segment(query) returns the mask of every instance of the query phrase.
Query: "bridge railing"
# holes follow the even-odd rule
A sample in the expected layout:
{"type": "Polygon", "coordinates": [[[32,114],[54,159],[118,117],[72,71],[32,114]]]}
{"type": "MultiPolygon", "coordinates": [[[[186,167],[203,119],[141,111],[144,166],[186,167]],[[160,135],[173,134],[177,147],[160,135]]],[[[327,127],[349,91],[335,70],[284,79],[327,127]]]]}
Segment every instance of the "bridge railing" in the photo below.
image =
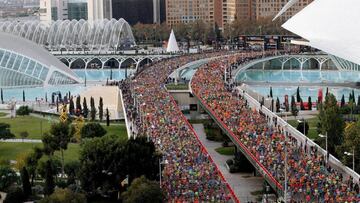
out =
{"type": "Polygon", "coordinates": [[[257,159],[242,142],[227,126],[205,102],[194,92],[193,91],[193,95],[198,99],[200,104],[202,107],[219,126],[232,141],[251,163],[264,178],[269,184],[279,195],[283,195],[283,188],[282,186],[272,175],[257,159]]]}
{"type": "MultiPolygon", "coordinates": [[[[273,118],[277,118],[278,125],[286,127],[286,131],[289,133],[291,137],[295,138],[298,142],[298,147],[302,143],[304,144],[301,146],[305,146],[305,142],[308,147],[313,147],[317,148],[318,153],[319,153],[324,156],[328,155],[327,154],[326,150],[325,150],[313,141],[305,136],[305,135],[292,126],[290,125],[283,119],[263,105],[261,106],[259,102],[244,90],[238,89],[238,94],[242,96],[242,97],[246,99],[250,107],[256,109],[258,112],[261,108],[261,112],[268,116],[271,120],[272,122],[273,118]]],[[[328,158],[328,163],[334,168],[335,168],[341,172],[343,172],[344,177],[352,177],[354,182],[359,182],[360,180],[360,175],[348,167],[346,166],[340,161],[337,158],[330,154],[328,158]]]]}

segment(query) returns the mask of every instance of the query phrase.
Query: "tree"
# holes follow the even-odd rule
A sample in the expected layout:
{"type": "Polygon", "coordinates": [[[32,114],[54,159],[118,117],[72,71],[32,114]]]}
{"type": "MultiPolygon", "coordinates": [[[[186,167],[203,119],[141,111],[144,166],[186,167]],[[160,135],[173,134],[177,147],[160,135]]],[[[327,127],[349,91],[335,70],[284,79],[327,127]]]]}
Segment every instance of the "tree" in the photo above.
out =
{"type": "Polygon", "coordinates": [[[15,137],[15,135],[11,133],[10,129],[10,125],[5,123],[0,123],[0,139],[10,139],[15,137]]]}
{"type": "Polygon", "coordinates": [[[52,155],[56,150],[60,150],[61,154],[62,166],[62,171],[64,175],[64,150],[66,150],[69,142],[70,142],[71,136],[69,128],[69,124],[61,122],[58,123],[54,123],[51,127],[49,132],[44,135],[42,140],[44,145],[44,150],[49,153],[48,154],[52,155]]]}
{"type": "Polygon", "coordinates": [[[80,153],[80,170],[79,177],[83,188],[87,193],[96,194],[100,193],[101,194],[108,194],[112,191],[119,189],[119,185],[120,181],[126,177],[126,172],[124,167],[124,163],[122,158],[123,154],[123,146],[125,145],[124,140],[118,139],[118,137],[114,135],[107,135],[107,136],[92,138],[94,139],[87,139],[83,140],[82,147],[80,153]]]}
{"type": "Polygon", "coordinates": [[[337,104],[336,98],[333,94],[329,93],[326,97],[324,103],[320,105],[319,120],[320,133],[324,134],[328,132],[328,148],[330,153],[335,153],[335,146],[341,144],[343,139],[343,133],[345,124],[343,119],[340,113],[340,110],[337,104]]]}
{"type": "Polygon", "coordinates": [[[27,170],[26,167],[23,167],[21,171],[21,177],[23,189],[24,194],[25,198],[27,198],[32,194],[30,181],[29,180],[29,175],[27,170]]]}
{"type": "Polygon", "coordinates": [[[31,185],[34,185],[34,181],[36,174],[38,162],[41,158],[43,154],[43,150],[42,149],[38,147],[34,147],[32,152],[27,157],[25,161],[25,166],[26,166],[30,176],[31,180],[31,185]]]}
{"type": "Polygon", "coordinates": [[[309,127],[308,122],[305,121],[305,133],[304,130],[304,122],[300,122],[297,127],[297,130],[304,134],[304,135],[308,135],[309,127]]]}
{"type": "Polygon", "coordinates": [[[1,90],[1,96],[0,94],[1,99],[1,103],[4,104],[3,93],[3,89],[1,88],[0,92],[1,90]]]}
{"type": "Polygon", "coordinates": [[[301,110],[305,110],[305,107],[303,102],[301,98],[300,101],[300,108],[301,110]]]}
{"type": "Polygon", "coordinates": [[[50,160],[47,160],[46,163],[45,180],[44,190],[44,194],[47,196],[51,195],[54,191],[55,185],[54,179],[54,175],[50,160]]]}
{"type": "Polygon", "coordinates": [[[83,138],[89,138],[100,137],[104,136],[107,132],[99,123],[87,123],[80,131],[82,139],[83,138]]]}
{"type": "Polygon", "coordinates": [[[311,110],[312,110],[312,101],[310,95],[308,98],[308,109],[311,110]]]}
{"type": "Polygon", "coordinates": [[[84,96],[83,103],[83,114],[84,118],[87,118],[88,116],[89,111],[88,113],[89,110],[88,110],[86,98],[84,96]]]}
{"type": "Polygon", "coordinates": [[[298,110],[296,105],[294,96],[292,96],[291,99],[291,111],[292,115],[296,118],[296,117],[298,114],[299,110],[298,110]]]}
{"type": "Polygon", "coordinates": [[[115,191],[119,190],[119,183],[128,175],[130,183],[132,179],[142,176],[143,175],[152,180],[156,179],[158,176],[158,156],[154,144],[146,141],[146,138],[131,139],[126,142],[114,135],[106,135],[106,136],[89,139],[85,139],[80,154],[80,179],[82,184],[82,188],[89,193],[94,194],[98,193],[103,194],[110,194],[115,191]]]}
{"type": "Polygon", "coordinates": [[[132,183],[126,192],[122,193],[122,196],[125,203],[159,203],[163,202],[163,195],[160,187],[159,186],[158,182],[149,180],[144,176],[139,177],[141,178],[136,178],[132,183]]]}
{"type": "Polygon", "coordinates": [[[270,96],[272,99],[273,95],[272,86],[271,88],[270,86],[270,96]]]}
{"type": "Polygon", "coordinates": [[[18,181],[18,178],[14,170],[12,169],[8,166],[0,166],[0,191],[8,191],[8,189],[18,181]]]}
{"type": "Polygon", "coordinates": [[[77,96],[76,101],[76,115],[79,116],[81,114],[82,110],[81,104],[81,100],[80,96],[77,96]]]}
{"type": "Polygon", "coordinates": [[[344,139],[341,145],[342,146],[340,146],[336,148],[337,154],[339,154],[343,163],[344,163],[351,168],[352,168],[352,164],[353,160],[352,161],[352,156],[348,156],[344,154],[344,152],[348,152],[353,153],[353,149],[354,150],[355,156],[355,170],[356,172],[360,172],[360,167],[359,162],[360,160],[357,155],[360,153],[360,142],[360,121],[355,122],[357,123],[352,123],[348,125],[345,129],[344,135],[344,139]]]}
{"type": "Polygon", "coordinates": [[[23,102],[25,102],[25,93],[23,89],[23,102]]]}
{"type": "Polygon", "coordinates": [[[103,99],[101,96],[99,100],[99,105],[98,109],[99,111],[99,118],[101,122],[103,119],[103,99]]]}
{"type": "Polygon", "coordinates": [[[90,99],[90,105],[91,111],[90,109],[91,120],[94,121],[96,116],[96,111],[94,99],[92,96],[90,99]]]}
{"type": "Polygon", "coordinates": [[[297,87],[296,98],[297,102],[300,102],[301,100],[300,91],[299,87],[297,87]]]}
{"type": "Polygon", "coordinates": [[[341,102],[340,106],[343,107],[345,106],[345,98],[343,93],[341,100],[341,102]]]}
{"type": "Polygon", "coordinates": [[[74,115],[75,109],[73,99],[73,97],[70,97],[69,107],[69,111],[70,115],[74,115]]]}
{"type": "Polygon", "coordinates": [[[87,202],[86,197],[84,194],[74,192],[67,188],[63,189],[61,188],[57,188],[51,195],[44,198],[45,199],[40,200],[40,203],[70,203],[68,202],[75,203],[85,203],[87,202]]]}
{"type": "Polygon", "coordinates": [[[80,162],[78,161],[72,161],[65,164],[65,172],[67,175],[67,183],[68,185],[73,184],[75,184],[75,180],[79,173],[80,166],[80,162]]]}
{"type": "Polygon", "coordinates": [[[129,176],[130,181],[135,178],[144,175],[149,179],[153,180],[157,178],[158,172],[158,160],[159,158],[156,152],[155,146],[152,142],[148,142],[146,137],[139,137],[135,139],[129,139],[126,144],[124,148],[124,163],[125,163],[124,167],[126,171],[129,176]]]}
{"type": "Polygon", "coordinates": [[[20,136],[23,140],[29,136],[29,133],[26,131],[22,131],[21,133],[20,131],[20,136]]]}
{"type": "Polygon", "coordinates": [[[109,126],[110,124],[110,114],[108,108],[106,108],[106,125],[109,126]]]}
{"type": "Polygon", "coordinates": [[[360,106],[360,95],[358,95],[357,107],[358,106],[360,106]]]}
{"type": "Polygon", "coordinates": [[[280,112],[280,102],[278,97],[277,96],[276,103],[276,112],[280,112]]]}

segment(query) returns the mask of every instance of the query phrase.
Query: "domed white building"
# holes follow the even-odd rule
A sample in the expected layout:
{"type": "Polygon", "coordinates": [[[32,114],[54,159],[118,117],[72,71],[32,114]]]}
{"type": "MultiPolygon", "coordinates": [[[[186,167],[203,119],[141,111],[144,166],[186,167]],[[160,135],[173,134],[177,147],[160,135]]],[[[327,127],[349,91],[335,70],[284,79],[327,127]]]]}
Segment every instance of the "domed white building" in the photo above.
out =
{"type": "Polygon", "coordinates": [[[18,36],[6,33],[0,32],[0,87],[24,87],[41,86],[52,85],[71,84],[80,83],[81,81],[73,72],[45,49],[37,44],[31,41],[18,36]]]}

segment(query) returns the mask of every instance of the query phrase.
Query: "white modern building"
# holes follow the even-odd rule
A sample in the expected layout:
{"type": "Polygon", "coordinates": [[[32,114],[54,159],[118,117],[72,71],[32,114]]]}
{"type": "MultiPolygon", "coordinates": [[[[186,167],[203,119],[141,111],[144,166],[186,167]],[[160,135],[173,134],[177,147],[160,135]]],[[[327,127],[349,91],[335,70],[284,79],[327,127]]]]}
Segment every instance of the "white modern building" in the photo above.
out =
{"type": "Polygon", "coordinates": [[[96,20],[111,19],[112,17],[112,0],[88,0],[88,20],[90,23],[94,23],[96,20]]]}
{"type": "Polygon", "coordinates": [[[55,57],[46,50],[33,42],[18,36],[11,34],[0,32],[0,87],[28,87],[52,85],[71,84],[75,84],[81,82],[75,74],[55,57]]]}
{"type": "Polygon", "coordinates": [[[68,19],[68,0],[40,0],[40,7],[39,11],[40,15],[40,21],[44,24],[49,25],[53,21],[60,20],[64,20],[68,19]]]}
{"type": "MultiPolygon", "coordinates": [[[[308,45],[328,53],[334,62],[340,70],[360,70],[360,40],[359,36],[360,30],[360,11],[360,0],[348,0],[344,1],[336,0],[315,0],[310,4],[286,22],[283,26],[286,29],[306,39],[308,45]]],[[[285,9],[291,6],[297,0],[292,0],[285,9]]]]}
{"type": "Polygon", "coordinates": [[[5,32],[25,38],[52,51],[94,51],[98,52],[100,51],[105,52],[122,50],[136,45],[135,40],[130,25],[123,19],[116,20],[114,19],[105,19],[101,20],[96,20],[92,25],[90,22],[83,20],[60,20],[54,21],[49,25],[45,25],[38,21],[27,21],[23,22],[13,21],[0,21],[0,32],[5,32]]]}

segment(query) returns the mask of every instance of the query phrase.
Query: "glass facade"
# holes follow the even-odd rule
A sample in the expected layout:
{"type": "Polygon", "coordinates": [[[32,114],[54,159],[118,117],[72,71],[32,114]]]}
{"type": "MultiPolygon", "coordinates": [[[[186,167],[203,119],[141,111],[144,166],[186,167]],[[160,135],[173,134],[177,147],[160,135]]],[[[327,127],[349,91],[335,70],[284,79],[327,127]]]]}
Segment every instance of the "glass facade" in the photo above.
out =
{"type": "MultiPolygon", "coordinates": [[[[35,86],[40,86],[44,85],[46,80],[49,73],[50,68],[39,62],[33,59],[14,52],[8,50],[0,49],[0,87],[12,87],[35,86]]],[[[65,84],[72,84],[76,83],[76,81],[66,76],[58,71],[53,71],[48,83],[52,85],[65,84]]]]}
{"type": "Polygon", "coordinates": [[[88,18],[88,16],[87,11],[88,13],[87,3],[80,2],[76,2],[70,3],[69,1],[68,6],[68,19],[71,20],[78,20],[82,19],[87,20],[88,18]]]}

